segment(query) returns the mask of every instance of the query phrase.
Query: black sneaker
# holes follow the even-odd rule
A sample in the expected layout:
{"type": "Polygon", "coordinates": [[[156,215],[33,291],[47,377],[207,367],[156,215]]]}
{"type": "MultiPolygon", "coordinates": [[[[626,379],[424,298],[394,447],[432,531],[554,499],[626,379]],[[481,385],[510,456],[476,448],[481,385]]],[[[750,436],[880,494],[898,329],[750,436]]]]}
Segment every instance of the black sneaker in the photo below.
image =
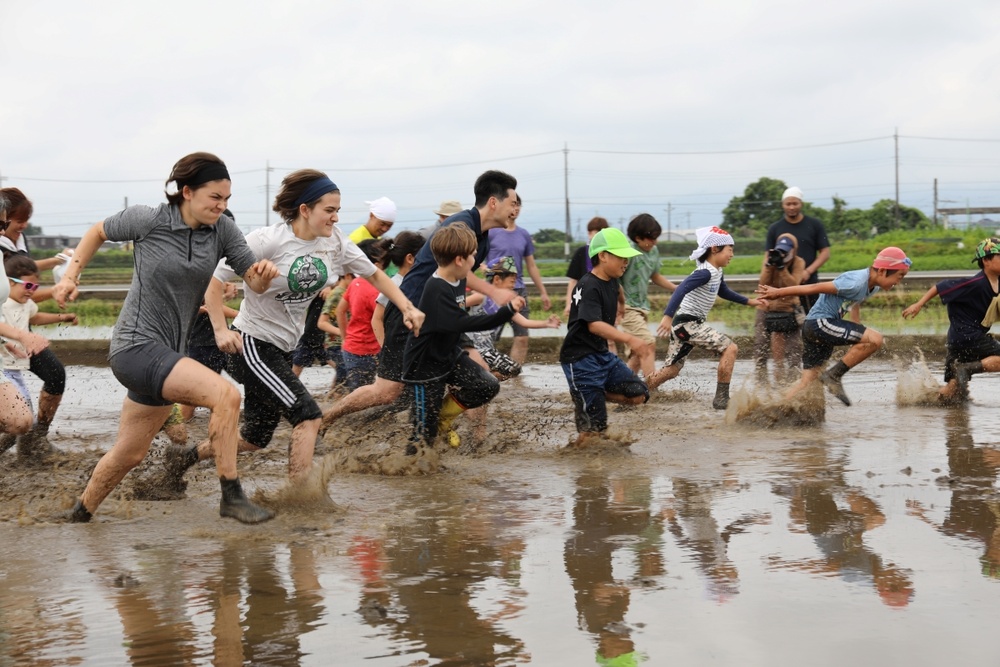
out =
{"type": "Polygon", "coordinates": [[[841,378],[832,376],[827,370],[820,374],[819,378],[822,384],[826,387],[829,392],[847,406],[851,406],[851,402],[844,389],[842,383],[841,378]]]}
{"type": "Polygon", "coordinates": [[[712,407],[718,410],[723,410],[727,409],[729,404],[730,398],[728,394],[718,395],[718,394],[714,397],[712,407]]]}

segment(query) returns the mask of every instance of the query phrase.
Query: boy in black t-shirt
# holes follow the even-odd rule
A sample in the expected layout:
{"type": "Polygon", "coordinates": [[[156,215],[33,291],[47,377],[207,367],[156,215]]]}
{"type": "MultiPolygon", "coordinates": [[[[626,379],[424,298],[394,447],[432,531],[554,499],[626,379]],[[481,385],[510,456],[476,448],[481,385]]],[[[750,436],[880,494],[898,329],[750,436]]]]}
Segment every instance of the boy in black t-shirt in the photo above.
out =
{"type": "Polygon", "coordinates": [[[986,238],[978,244],[973,261],[978,263],[981,271],[971,278],[955,278],[943,280],[930,288],[919,301],[904,310],[902,314],[904,318],[914,318],[933,296],[939,296],[947,308],[950,324],[947,336],[947,350],[944,379],[946,384],[940,391],[941,399],[963,399],[967,398],[967,384],[972,374],[1000,371],[1000,343],[989,334],[990,327],[1000,316],[1000,290],[997,283],[1000,278],[1000,238],[986,238]]]}
{"type": "Polygon", "coordinates": [[[416,454],[418,443],[432,444],[438,434],[439,420],[447,425],[464,410],[481,406],[493,399],[499,391],[499,381],[487,370],[472,360],[460,344],[463,332],[493,329],[509,321],[524,305],[523,297],[516,297],[492,315],[470,316],[465,309],[466,278],[474,266],[477,244],[476,234],[465,225],[457,224],[440,228],[431,239],[430,248],[438,268],[425,284],[420,301],[425,320],[419,336],[412,336],[407,339],[403,354],[403,382],[413,386],[412,420],[414,428],[407,454],[416,454]]]}
{"type": "Polygon", "coordinates": [[[560,358],[574,404],[578,437],[574,444],[581,447],[589,436],[607,430],[606,401],[634,405],[646,402],[649,397],[648,388],[622,360],[609,351],[608,341],[617,341],[628,345],[638,353],[644,353],[652,345],[614,327],[621,292],[617,281],[624,274],[629,258],[638,255],[622,232],[611,227],[600,231],[592,238],[589,249],[594,269],[582,277],[572,293],[568,329],[560,353],[560,358]]]}

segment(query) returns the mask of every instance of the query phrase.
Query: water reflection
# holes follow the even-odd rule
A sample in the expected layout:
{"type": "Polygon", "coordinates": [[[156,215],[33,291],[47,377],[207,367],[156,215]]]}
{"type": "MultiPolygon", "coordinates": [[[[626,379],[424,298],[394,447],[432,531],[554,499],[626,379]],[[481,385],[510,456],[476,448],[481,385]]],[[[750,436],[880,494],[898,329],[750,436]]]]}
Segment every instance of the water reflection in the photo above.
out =
{"type": "Polygon", "coordinates": [[[845,477],[848,450],[820,441],[812,443],[799,443],[787,453],[794,465],[785,482],[774,487],[773,492],[789,501],[790,531],[803,531],[811,535],[820,555],[816,558],[789,560],[776,555],[770,558],[770,567],[823,576],[837,576],[849,583],[870,585],[885,605],[892,607],[906,607],[914,595],[911,571],[885,560],[865,543],[865,533],[883,525],[887,519],[878,504],[861,490],[848,484],[845,477]]]}
{"type": "Polygon", "coordinates": [[[948,411],[945,418],[949,476],[943,481],[951,487],[951,498],[947,514],[940,525],[935,524],[922,504],[914,500],[907,503],[910,513],[922,519],[945,535],[982,544],[981,562],[983,575],[995,579],[1000,579],[1000,500],[997,494],[996,483],[997,473],[1000,468],[1000,450],[990,446],[976,446],[969,424],[969,412],[963,406],[948,411]]]}
{"type": "Polygon", "coordinates": [[[632,639],[632,628],[625,621],[632,589],[637,586],[655,585],[665,571],[662,552],[663,519],[651,511],[652,496],[649,479],[623,479],[609,480],[604,474],[588,473],[578,477],[573,507],[573,535],[565,543],[565,565],[573,586],[580,627],[595,639],[597,664],[631,665],[643,660],[632,639]],[[627,555],[627,571],[616,576],[615,563],[622,555],[627,555]]]}
{"type": "Polygon", "coordinates": [[[489,500],[489,508],[480,500],[471,500],[457,492],[436,487],[433,499],[425,496],[411,499],[417,514],[391,527],[383,540],[353,540],[353,557],[365,576],[365,586],[358,610],[367,624],[384,627],[401,654],[425,653],[435,665],[510,665],[526,663],[523,641],[504,629],[503,619],[518,614],[523,607],[524,591],[520,589],[518,565],[525,543],[509,529],[521,523],[515,511],[498,511],[497,505],[512,497],[507,491],[489,500]]]}
{"type": "Polygon", "coordinates": [[[770,514],[762,511],[749,511],[722,528],[712,514],[712,502],[717,495],[731,492],[738,488],[739,482],[735,477],[729,476],[718,482],[696,481],[678,477],[673,479],[673,490],[675,501],[666,513],[670,526],[670,531],[679,545],[690,554],[705,577],[708,592],[711,598],[724,603],[739,593],[739,573],[736,565],[728,556],[728,545],[732,536],[744,532],[748,526],[770,522],[770,514]]]}

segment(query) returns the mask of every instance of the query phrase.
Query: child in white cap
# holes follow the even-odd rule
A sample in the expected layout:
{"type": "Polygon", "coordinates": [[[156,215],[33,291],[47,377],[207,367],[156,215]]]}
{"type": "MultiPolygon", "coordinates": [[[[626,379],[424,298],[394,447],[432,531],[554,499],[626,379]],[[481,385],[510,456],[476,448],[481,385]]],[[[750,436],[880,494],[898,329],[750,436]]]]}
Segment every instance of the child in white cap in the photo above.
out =
{"type": "Polygon", "coordinates": [[[819,294],[819,298],[810,310],[802,327],[803,349],[803,377],[785,393],[788,399],[818,378],[845,406],[852,403],[843,389],[842,378],[845,373],[881,348],[884,339],[879,332],[860,324],[860,304],[880,290],[888,290],[898,284],[907,273],[912,262],[899,247],[887,247],[880,251],[869,268],[845,272],[832,281],[780,288],[764,285],[758,287],[757,292],[763,299],[768,300],[789,296],[819,294]],[[835,346],[851,345],[841,360],[825,371],[823,367],[832,355],[835,346]],[[850,311],[851,321],[843,319],[850,311]]]}
{"type": "Polygon", "coordinates": [[[706,324],[707,315],[718,296],[733,302],[756,307],[760,304],[757,299],[749,299],[731,290],[724,281],[723,270],[734,256],[734,239],[728,232],[715,226],[696,229],[698,246],[689,257],[697,262],[696,269],[678,285],[667,306],[656,335],[670,339],[665,365],[648,380],[651,389],[679,375],[689,352],[696,347],[710,350],[720,356],[717,377],[717,388],[713,403],[714,409],[727,409],[729,402],[729,389],[738,349],[737,345],[729,337],[706,324]]]}

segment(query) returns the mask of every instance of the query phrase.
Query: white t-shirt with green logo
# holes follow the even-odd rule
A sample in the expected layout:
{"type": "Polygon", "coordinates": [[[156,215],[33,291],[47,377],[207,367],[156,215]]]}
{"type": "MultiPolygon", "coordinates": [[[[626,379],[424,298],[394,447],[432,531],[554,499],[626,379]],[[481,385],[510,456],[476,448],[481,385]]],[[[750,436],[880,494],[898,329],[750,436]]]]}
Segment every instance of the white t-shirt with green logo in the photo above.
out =
{"type": "MultiPolygon", "coordinates": [[[[247,244],[258,260],[268,259],[278,267],[278,275],[262,295],[246,288],[239,313],[233,323],[239,330],[288,352],[294,349],[303,332],[306,312],[311,301],[325,286],[335,284],[343,274],[349,272],[361,277],[371,276],[375,271],[375,267],[358,247],[335,226],[332,237],[305,241],[295,236],[289,224],[281,223],[275,226],[256,229],[246,236],[247,244]]],[[[231,280],[235,275],[223,261],[213,276],[222,281],[231,280]]]]}

